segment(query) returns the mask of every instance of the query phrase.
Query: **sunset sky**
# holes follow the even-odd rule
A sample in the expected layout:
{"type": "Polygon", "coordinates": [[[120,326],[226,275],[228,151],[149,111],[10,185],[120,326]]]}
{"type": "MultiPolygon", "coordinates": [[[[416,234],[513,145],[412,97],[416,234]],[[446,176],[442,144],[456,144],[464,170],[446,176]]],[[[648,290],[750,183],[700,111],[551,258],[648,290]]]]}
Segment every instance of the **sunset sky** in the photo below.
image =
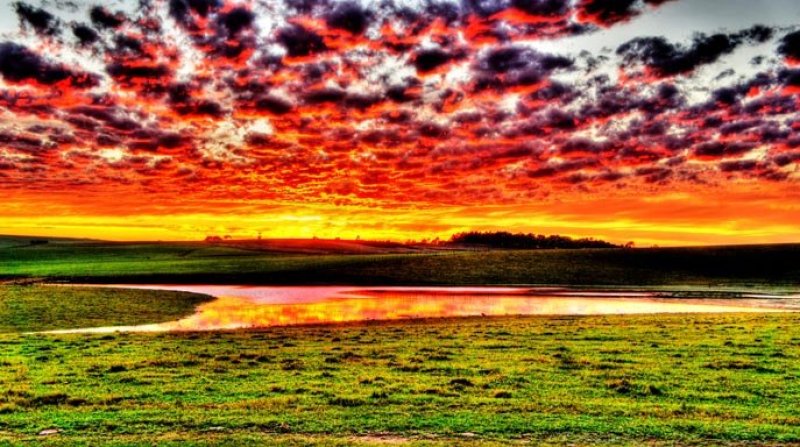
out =
{"type": "Polygon", "coordinates": [[[800,2],[793,0],[749,1],[648,0],[209,0],[33,1],[0,3],[0,233],[138,240],[200,239],[209,233],[239,237],[332,237],[399,240],[443,237],[465,230],[504,230],[594,237],[643,245],[680,245],[800,241],[800,2]]]}

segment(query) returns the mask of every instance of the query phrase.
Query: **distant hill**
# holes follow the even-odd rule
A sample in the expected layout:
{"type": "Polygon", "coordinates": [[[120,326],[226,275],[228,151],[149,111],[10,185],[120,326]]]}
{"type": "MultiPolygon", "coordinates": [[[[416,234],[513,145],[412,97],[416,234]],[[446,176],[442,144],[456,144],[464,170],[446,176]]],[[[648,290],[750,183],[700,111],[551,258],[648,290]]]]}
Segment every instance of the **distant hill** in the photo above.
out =
{"type": "Polygon", "coordinates": [[[52,242],[63,243],[76,243],[93,241],[92,239],[84,238],[85,239],[57,237],[41,236],[36,236],[4,235],[0,235],[0,248],[15,247],[20,247],[32,245],[44,245],[52,242]]]}
{"type": "Polygon", "coordinates": [[[253,239],[251,240],[217,240],[209,243],[235,248],[279,253],[316,254],[384,254],[396,253],[411,253],[420,251],[420,249],[405,244],[387,241],[346,240],[338,239],[253,239]]]}

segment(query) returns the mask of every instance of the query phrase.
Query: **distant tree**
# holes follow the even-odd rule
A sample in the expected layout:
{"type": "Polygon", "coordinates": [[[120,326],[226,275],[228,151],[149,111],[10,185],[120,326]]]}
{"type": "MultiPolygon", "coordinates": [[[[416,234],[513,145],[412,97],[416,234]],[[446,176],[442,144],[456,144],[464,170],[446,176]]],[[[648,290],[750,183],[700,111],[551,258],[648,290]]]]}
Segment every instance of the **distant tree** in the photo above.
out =
{"type": "Polygon", "coordinates": [[[223,238],[226,240],[231,240],[232,238],[232,236],[230,235],[225,235],[223,238]]]}
{"type": "Polygon", "coordinates": [[[624,248],[629,249],[633,248],[635,247],[635,243],[634,241],[630,241],[625,244],[624,243],[624,248]]]}
{"type": "Polygon", "coordinates": [[[215,235],[209,235],[205,237],[205,242],[221,242],[222,240],[223,239],[219,236],[215,235]]]}

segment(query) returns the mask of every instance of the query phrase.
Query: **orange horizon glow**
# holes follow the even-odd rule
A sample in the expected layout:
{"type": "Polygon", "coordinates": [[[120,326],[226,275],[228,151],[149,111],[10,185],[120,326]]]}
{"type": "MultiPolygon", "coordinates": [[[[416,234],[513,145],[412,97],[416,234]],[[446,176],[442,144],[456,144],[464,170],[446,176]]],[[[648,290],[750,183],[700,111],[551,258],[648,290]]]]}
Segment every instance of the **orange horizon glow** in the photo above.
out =
{"type": "Polygon", "coordinates": [[[195,204],[187,199],[179,210],[150,199],[144,204],[135,196],[121,198],[105,205],[102,201],[86,201],[85,196],[58,195],[32,196],[23,203],[10,202],[0,212],[0,234],[31,236],[83,238],[124,241],[198,241],[209,235],[229,235],[236,239],[255,239],[259,233],[266,239],[349,239],[402,241],[440,238],[445,240],[455,233],[472,230],[559,234],[577,238],[592,237],[622,244],[632,240],[639,246],[690,246],[800,242],[800,199],[800,195],[789,186],[754,193],[749,185],[708,187],[708,191],[672,191],[636,197],[618,193],[606,195],[592,194],[528,204],[466,205],[431,204],[427,206],[412,206],[397,204],[393,206],[331,205],[324,203],[308,203],[303,205],[221,201],[195,204]]]}

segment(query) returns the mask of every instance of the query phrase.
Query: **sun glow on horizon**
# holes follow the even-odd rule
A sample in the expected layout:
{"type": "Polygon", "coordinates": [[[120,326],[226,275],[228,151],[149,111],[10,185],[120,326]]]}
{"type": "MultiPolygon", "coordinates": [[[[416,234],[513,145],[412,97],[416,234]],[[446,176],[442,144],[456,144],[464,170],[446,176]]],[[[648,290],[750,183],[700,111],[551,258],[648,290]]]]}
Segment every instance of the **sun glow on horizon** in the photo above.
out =
{"type": "MultiPolygon", "coordinates": [[[[316,204],[297,205],[218,203],[219,212],[210,212],[213,204],[200,204],[195,211],[187,202],[185,210],[176,212],[142,203],[118,203],[106,209],[108,214],[94,215],[77,203],[73,210],[64,199],[49,207],[45,199],[38,208],[43,214],[6,215],[0,223],[0,234],[33,235],[130,241],[139,240],[201,241],[208,235],[229,235],[235,239],[273,238],[390,240],[399,242],[435,238],[446,239],[455,233],[466,231],[504,231],[597,238],[620,244],[633,241],[639,246],[668,246],[798,242],[800,231],[796,219],[797,207],[781,202],[781,197],[766,197],[754,204],[746,200],[738,203],[736,194],[728,188],[729,201],[686,193],[645,196],[636,202],[625,195],[524,205],[444,206],[421,208],[414,206],[376,207],[316,204]],[[131,208],[140,212],[130,215],[131,208]],[[741,214],[758,217],[743,218],[741,214]]],[[[744,199],[752,196],[745,191],[744,199]]]]}

